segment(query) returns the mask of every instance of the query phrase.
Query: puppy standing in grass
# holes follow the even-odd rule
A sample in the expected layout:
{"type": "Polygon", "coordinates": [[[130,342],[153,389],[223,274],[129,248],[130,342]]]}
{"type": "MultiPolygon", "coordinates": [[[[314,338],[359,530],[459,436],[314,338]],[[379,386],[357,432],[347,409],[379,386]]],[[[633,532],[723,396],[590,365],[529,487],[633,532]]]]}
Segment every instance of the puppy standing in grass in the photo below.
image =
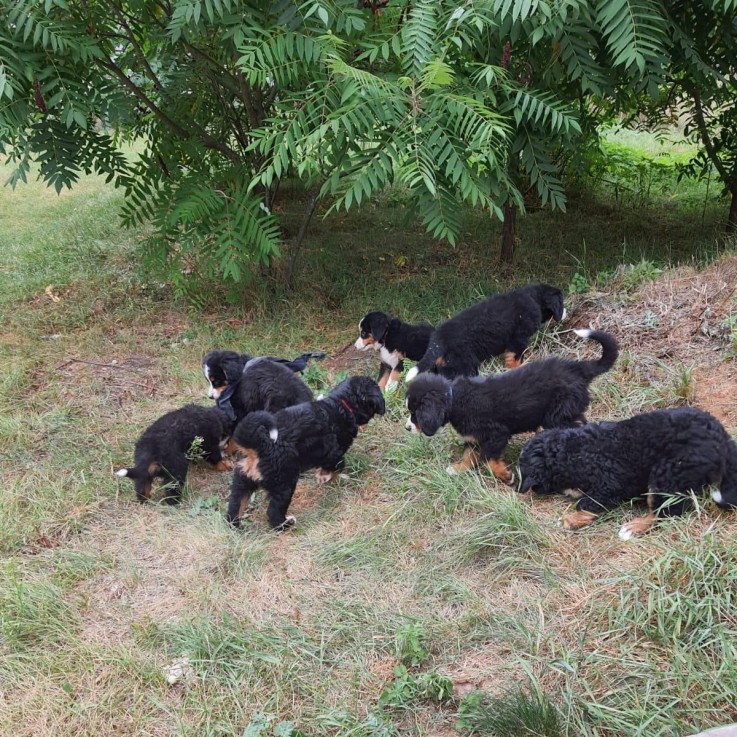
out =
{"type": "Polygon", "coordinates": [[[419,361],[426,352],[434,327],[429,324],[409,324],[380,311],[372,311],[364,316],[359,323],[359,336],[354,345],[357,350],[365,350],[369,348],[379,351],[381,358],[380,368],[377,383],[382,390],[390,390],[397,386],[400,377],[404,369],[403,358],[419,361]]]}
{"type": "Polygon", "coordinates": [[[465,309],[439,326],[431,335],[427,350],[417,365],[408,372],[406,379],[410,383],[419,373],[430,372],[438,373],[450,380],[458,376],[476,376],[482,363],[494,356],[504,354],[505,365],[509,368],[518,368],[531,338],[543,322],[553,319],[560,322],[565,316],[562,291],[558,288],[545,284],[534,284],[491,297],[465,309]]]}
{"type": "Polygon", "coordinates": [[[496,477],[505,483],[512,484],[515,478],[503,461],[502,455],[512,435],[544,428],[569,427],[585,424],[585,412],[589,403],[589,385],[593,379],[609,370],[617,359],[618,345],[611,335],[601,331],[575,330],[578,335],[600,343],[602,351],[601,359],[582,361],[554,358],[529,363],[515,370],[488,377],[461,377],[452,382],[441,376],[422,374],[409,385],[407,392],[407,404],[410,414],[405,429],[430,436],[448,422],[467,442],[462,460],[448,467],[447,472],[454,475],[484,462],[496,477]]]}
{"type": "Polygon", "coordinates": [[[713,484],[712,498],[721,508],[737,507],[737,446],[717,420],[707,413],[693,408],[674,408],[640,414],[625,421],[594,423],[581,428],[546,431],[531,439],[523,448],[519,461],[521,480],[519,492],[531,490],[542,495],[574,490],[581,494],[574,512],[563,517],[563,528],[571,530],[588,525],[600,514],[624,502],[640,497],[646,497],[648,513],[625,524],[619,531],[620,538],[626,540],[646,532],[659,516],[679,516],[690,503],[689,493],[713,484]]]}
{"type": "Polygon", "coordinates": [[[133,482],[138,501],[144,502],[150,499],[154,479],[159,478],[165,481],[163,500],[169,504],[179,503],[189,464],[188,454],[197,439],[201,439],[199,450],[206,461],[218,472],[231,469],[222,455],[234,425],[226,413],[217,408],[190,404],[164,415],[147,428],[136,443],[134,450],[134,467],[117,470],[117,476],[130,478],[133,482]]]}
{"type": "Polygon", "coordinates": [[[357,435],[358,426],[366,425],[376,414],[383,415],[385,410],[384,398],[376,382],[367,377],[359,376],[344,380],[323,399],[290,407],[275,413],[253,412],[239,423],[233,435],[233,443],[239,454],[228,502],[227,520],[236,527],[253,495],[259,488],[265,489],[269,498],[267,516],[271,528],[282,529],[295,523],[295,518],[287,513],[300,473],[313,468],[318,468],[317,480],[323,483],[328,481],[342,468],[344,456],[357,435]]]}

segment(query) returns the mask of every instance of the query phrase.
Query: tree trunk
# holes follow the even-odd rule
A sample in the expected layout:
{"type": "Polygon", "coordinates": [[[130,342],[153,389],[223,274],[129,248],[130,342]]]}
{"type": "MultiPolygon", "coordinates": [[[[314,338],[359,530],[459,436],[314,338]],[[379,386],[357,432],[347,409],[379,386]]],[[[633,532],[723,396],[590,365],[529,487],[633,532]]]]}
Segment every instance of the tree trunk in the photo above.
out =
{"type": "Polygon", "coordinates": [[[726,228],[727,235],[733,235],[737,233],[737,186],[730,189],[731,195],[731,201],[727,223],[726,228]]]}
{"type": "Polygon", "coordinates": [[[511,264],[513,261],[515,246],[516,207],[512,204],[506,203],[503,208],[504,216],[501,243],[500,261],[505,264],[511,264]]]}
{"type": "Polygon", "coordinates": [[[298,234],[292,244],[285,280],[285,284],[287,291],[291,291],[295,265],[298,252],[306,234],[308,226],[314,212],[319,191],[319,186],[310,194],[302,221],[299,228],[298,234]]]}

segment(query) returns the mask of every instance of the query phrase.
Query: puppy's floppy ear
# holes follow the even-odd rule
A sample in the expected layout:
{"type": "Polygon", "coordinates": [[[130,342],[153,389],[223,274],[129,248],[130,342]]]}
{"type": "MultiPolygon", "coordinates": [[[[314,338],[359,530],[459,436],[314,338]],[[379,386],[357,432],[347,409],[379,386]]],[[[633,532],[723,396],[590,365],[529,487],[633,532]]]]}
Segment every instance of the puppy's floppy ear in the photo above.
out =
{"type": "Polygon", "coordinates": [[[243,372],[243,368],[250,358],[247,354],[243,354],[239,359],[227,359],[222,362],[222,368],[226,379],[229,384],[234,383],[239,380],[243,372]]]}
{"type": "Polygon", "coordinates": [[[415,414],[416,423],[423,434],[429,437],[433,436],[445,422],[445,408],[441,403],[425,400],[420,405],[415,414]]]}
{"type": "Polygon", "coordinates": [[[375,341],[378,342],[382,341],[387,331],[389,324],[389,316],[383,313],[377,313],[372,317],[371,324],[371,334],[375,341]]]}
{"type": "Polygon", "coordinates": [[[550,313],[556,321],[560,321],[563,317],[565,312],[563,302],[563,297],[562,293],[559,289],[551,287],[546,289],[542,297],[542,305],[546,313],[550,313]]]}
{"type": "Polygon", "coordinates": [[[375,414],[383,416],[385,413],[385,402],[383,393],[376,383],[371,392],[371,398],[372,404],[375,414]]]}

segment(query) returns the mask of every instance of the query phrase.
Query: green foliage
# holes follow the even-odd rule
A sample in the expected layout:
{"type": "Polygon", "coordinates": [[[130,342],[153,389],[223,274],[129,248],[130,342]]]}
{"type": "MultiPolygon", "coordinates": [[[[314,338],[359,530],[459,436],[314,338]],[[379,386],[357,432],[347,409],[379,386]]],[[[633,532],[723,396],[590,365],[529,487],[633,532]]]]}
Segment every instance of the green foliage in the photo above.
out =
{"type": "Polygon", "coordinates": [[[359,206],[390,185],[401,185],[412,212],[432,236],[456,243],[460,233],[460,205],[474,206],[500,219],[505,203],[521,208],[532,191],[543,206],[566,209],[562,172],[566,162],[595,136],[599,122],[646,108],[656,126],[673,101],[660,93],[671,78],[689,104],[690,129],[704,145],[682,172],[701,175],[713,165],[724,185],[737,191],[734,76],[735,34],[729,1],[682,5],[668,12],[656,0],[577,0],[557,5],[527,0],[479,0],[473,3],[394,0],[377,16],[350,0],[317,1],[257,0],[126,0],[112,5],[101,0],[13,0],[0,6],[0,152],[14,164],[10,184],[26,181],[33,164],[42,180],[59,190],[75,185],[81,172],[98,171],[125,191],[124,221],[128,224],[151,222],[155,231],[146,249],[149,265],[167,271],[177,294],[190,295],[192,279],[238,285],[264,273],[279,254],[283,237],[273,206],[282,180],[294,176],[326,203],[328,213],[359,206]],[[121,155],[122,141],[135,141],[139,150],[134,158],[121,155]]]}
{"type": "Polygon", "coordinates": [[[396,637],[397,655],[402,662],[413,667],[421,665],[430,655],[425,648],[426,635],[423,627],[420,622],[409,622],[397,630],[396,637]]]}
{"type": "Polygon", "coordinates": [[[451,698],[453,685],[449,678],[436,673],[429,672],[415,673],[409,672],[405,665],[397,665],[393,670],[394,679],[382,691],[378,700],[378,706],[383,708],[394,709],[408,708],[418,701],[446,702],[451,698]]]}
{"type": "Polygon", "coordinates": [[[519,690],[499,697],[488,697],[480,692],[473,692],[464,698],[458,708],[457,728],[466,732],[476,732],[484,737],[562,737],[566,734],[559,710],[548,698],[545,694],[537,690],[530,692],[519,690]]]}

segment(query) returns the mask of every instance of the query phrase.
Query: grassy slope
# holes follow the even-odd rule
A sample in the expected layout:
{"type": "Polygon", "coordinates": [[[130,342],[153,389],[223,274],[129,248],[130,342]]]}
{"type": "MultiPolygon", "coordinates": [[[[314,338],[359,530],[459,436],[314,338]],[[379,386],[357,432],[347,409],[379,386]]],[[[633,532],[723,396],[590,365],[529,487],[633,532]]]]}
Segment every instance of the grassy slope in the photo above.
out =
{"type": "MultiPolygon", "coordinates": [[[[540,687],[561,710],[563,732],[572,735],[674,735],[735,718],[735,522],[709,508],[666,525],[634,546],[616,540],[616,523],[632,512],[620,510],[581,535],[564,535],[555,527],[566,500],[524,500],[483,474],[449,479],[442,470],[459,445],[449,430],[430,441],[405,434],[402,396],[390,396],[387,416],[361,434],[349,456],[347,479],[323,489],[306,476],[294,500],[299,527],[280,537],[267,531],[261,506],[243,532],[233,533],[221,520],[228,479],[195,467],[182,508],[138,507],[125,480],[118,485],[111,471],[130,459],[132,444],[147,422],[188,400],[204,401],[198,358],[212,346],[288,354],[317,346],[337,354],[327,368],[309,374],[315,388],[330,384],[340,370],[375,372],[374,358],[338,352],[354,339],[356,319],[372,305],[394,310],[408,319],[440,319],[491,289],[538,277],[566,285],[575,271],[589,278],[624,261],[677,259],[694,247],[703,258],[712,253],[718,207],[680,207],[674,192],[646,211],[577,195],[566,216],[536,213],[523,224],[518,263],[513,272],[498,271],[494,258],[496,239],[484,218],[468,215],[467,236],[456,250],[430,241],[413,225],[404,225],[402,202],[381,201],[347,217],[314,223],[299,274],[299,290],[287,301],[253,289],[240,307],[190,314],[135,262],[135,236],[116,228],[117,196],[91,177],[59,198],[34,183],[14,192],[0,189],[0,301],[3,313],[0,424],[0,733],[11,735],[202,735],[267,734],[282,718],[310,734],[454,734],[455,704],[424,699],[421,673],[447,675],[461,692],[469,684],[494,694],[519,685],[540,687]],[[165,682],[161,668],[186,654],[193,670],[174,688],[165,682]],[[402,662],[392,700],[376,704],[402,662]],[[257,731],[258,712],[274,717],[271,727],[257,731]]],[[[616,417],[675,399],[671,388],[634,385],[632,366],[598,382],[594,414],[616,417]]],[[[542,351],[573,350],[553,331],[541,340],[542,351]]]]}

